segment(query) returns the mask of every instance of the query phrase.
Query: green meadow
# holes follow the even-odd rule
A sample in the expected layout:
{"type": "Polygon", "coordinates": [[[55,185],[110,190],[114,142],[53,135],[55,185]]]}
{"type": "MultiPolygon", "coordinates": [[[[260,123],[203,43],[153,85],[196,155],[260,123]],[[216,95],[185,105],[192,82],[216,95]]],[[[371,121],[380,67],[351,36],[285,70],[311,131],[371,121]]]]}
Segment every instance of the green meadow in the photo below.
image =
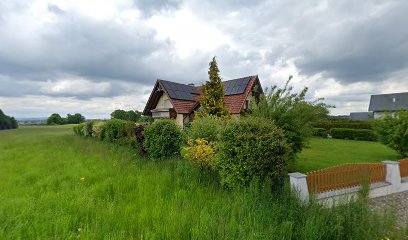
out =
{"type": "MultiPolygon", "coordinates": [[[[201,172],[184,160],[170,159],[161,162],[153,161],[140,157],[136,150],[79,137],[73,134],[71,126],[51,127],[26,127],[15,130],[0,131],[0,239],[381,239],[385,237],[398,238],[398,233],[394,232],[394,220],[387,215],[381,216],[369,210],[367,206],[361,202],[335,208],[326,209],[314,203],[307,205],[298,201],[287,189],[273,194],[266,188],[255,182],[247,189],[243,189],[232,192],[224,189],[218,183],[217,177],[211,173],[201,172]]],[[[300,156],[300,168],[307,169],[305,165],[315,161],[310,169],[321,167],[336,162],[327,158],[330,154],[317,158],[323,146],[324,139],[313,139],[310,148],[300,156]],[[320,165],[315,162],[325,158],[325,163],[320,165]]],[[[380,161],[379,157],[374,158],[352,158],[366,161],[380,161]]],[[[392,157],[393,153],[388,151],[381,156],[392,157]]],[[[381,145],[373,145],[373,150],[381,145]]]]}
{"type": "Polygon", "coordinates": [[[350,163],[357,163],[361,162],[366,163],[379,163],[385,160],[392,160],[397,161],[402,157],[394,150],[378,142],[364,141],[346,140],[334,139],[312,138],[309,142],[309,146],[302,151],[296,163],[294,170],[306,173],[307,172],[321,169],[333,166],[350,163]]]}

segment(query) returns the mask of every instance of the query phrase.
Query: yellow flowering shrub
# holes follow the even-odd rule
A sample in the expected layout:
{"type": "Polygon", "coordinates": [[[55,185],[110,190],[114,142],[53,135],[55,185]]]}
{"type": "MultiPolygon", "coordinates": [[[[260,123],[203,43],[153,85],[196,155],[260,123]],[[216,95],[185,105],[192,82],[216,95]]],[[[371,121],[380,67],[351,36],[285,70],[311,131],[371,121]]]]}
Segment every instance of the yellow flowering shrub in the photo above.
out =
{"type": "Polygon", "coordinates": [[[211,164],[214,158],[215,152],[214,148],[210,145],[208,143],[206,140],[198,138],[199,139],[193,140],[189,139],[187,143],[187,147],[185,147],[183,153],[183,157],[188,160],[192,161],[196,164],[202,169],[211,167],[211,164]]]}

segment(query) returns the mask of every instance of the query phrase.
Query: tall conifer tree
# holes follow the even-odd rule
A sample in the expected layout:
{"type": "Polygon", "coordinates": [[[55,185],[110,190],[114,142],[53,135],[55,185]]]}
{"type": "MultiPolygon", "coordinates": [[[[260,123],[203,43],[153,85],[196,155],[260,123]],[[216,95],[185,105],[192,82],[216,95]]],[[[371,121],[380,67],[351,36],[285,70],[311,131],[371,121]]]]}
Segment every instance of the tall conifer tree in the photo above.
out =
{"type": "Polygon", "coordinates": [[[200,102],[202,110],[196,114],[199,116],[206,116],[211,115],[219,117],[223,117],[231,115],[226,108],[224,104],[224,99],[225,93],[221,78],[219,75],[219,70],[217,62],[214,56],[209,65],[209,70],[208,72],[209,76],[209,80],[205,82],[204,89],[204,94],[200,102]]]}

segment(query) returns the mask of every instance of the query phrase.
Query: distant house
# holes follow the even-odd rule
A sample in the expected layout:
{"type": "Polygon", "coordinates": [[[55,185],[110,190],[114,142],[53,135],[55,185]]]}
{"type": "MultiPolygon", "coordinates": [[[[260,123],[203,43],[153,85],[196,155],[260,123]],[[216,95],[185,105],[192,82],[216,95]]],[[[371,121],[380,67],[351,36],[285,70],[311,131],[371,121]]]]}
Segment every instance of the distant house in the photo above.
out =
{"type": "Polygon", "coordinates": [[[404,92],[406,93],[395,93],[387,94],[371,95],[369,110],[373,112],[374,119],[380,118],[384,116],[385,112],[394,112],[403,109],[408,110],[408,92],[404,92]]]}
{"type": "Polygon", "coordinates": [[[373,113],[371,112],[354,112],[350,113],[349,119],[351,120],[368,121],[373,120],[373,113]]]}
{"type": "MultiPolygon", "coordinates": [[[[196,86],[189,84],[182,84],[158,79],[155,84],[142,115],[152,116],[154,119],[163,118],[175,119],[178,125],[182,126],[186,123],[193,121],[195,116],[195,112],[200,110],[200,106],[199,101],[203,95],[203,86],[196,86]]],[[[223,81],[225,93],[224,103],[227,108],[233,116],[238,116],[244,113],[251,108],[252,104],[263,92],[258,76],[256,75],[231,80],[223,81]]]]}

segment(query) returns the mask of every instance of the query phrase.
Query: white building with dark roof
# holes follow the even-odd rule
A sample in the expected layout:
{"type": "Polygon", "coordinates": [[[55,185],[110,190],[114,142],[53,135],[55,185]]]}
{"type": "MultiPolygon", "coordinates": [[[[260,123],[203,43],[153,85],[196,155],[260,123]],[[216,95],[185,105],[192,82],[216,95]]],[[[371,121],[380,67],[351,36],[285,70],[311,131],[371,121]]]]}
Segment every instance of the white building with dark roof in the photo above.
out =
{"type": "Polygon", "coordinates": [[[370,103],[369,107],[369,111],[373,112],[374,119],[380,118],[383,117],[386,112],[392,112],[390,113],[403,109],[408,110],[408,91],[403,93],[380,94],[378,95],[371,95],[370,103]]]}

